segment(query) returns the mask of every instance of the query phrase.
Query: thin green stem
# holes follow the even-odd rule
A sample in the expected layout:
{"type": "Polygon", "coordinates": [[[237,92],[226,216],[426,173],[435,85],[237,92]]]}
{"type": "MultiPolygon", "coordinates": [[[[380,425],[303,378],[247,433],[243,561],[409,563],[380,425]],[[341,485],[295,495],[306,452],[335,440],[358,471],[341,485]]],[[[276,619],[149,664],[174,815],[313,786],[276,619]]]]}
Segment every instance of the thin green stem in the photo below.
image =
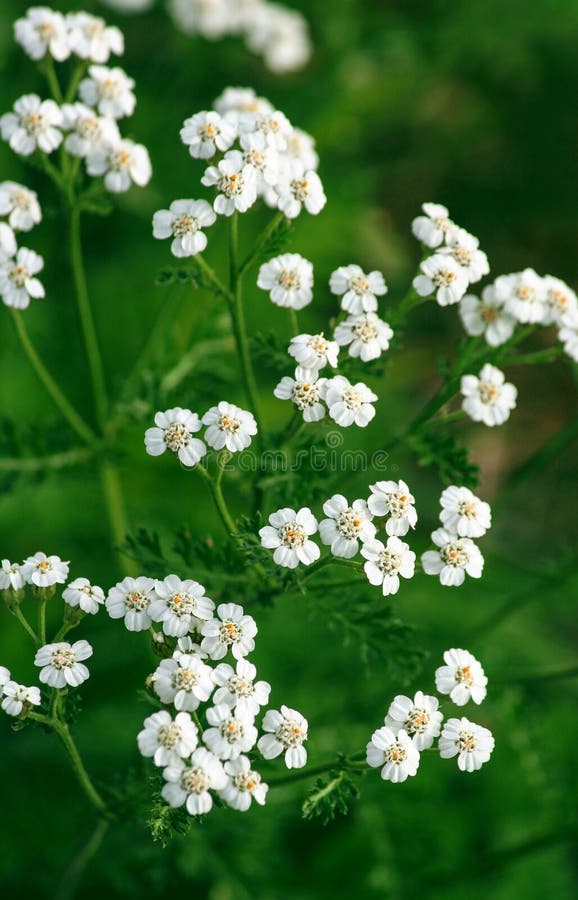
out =
{"type": "Polygon", "coordinates": [[[101,796],[94,786],[87,772],[78,750],[69,730],[68,725],[57,720],[52,720],[52,727],[58,737],[63,745],[70,761],[74,772],[86,795],[99,813],[104,814],[108,811],[106,804],[101,796]]]}
{"type": "Polygon", "coordinates": [[[39,638],[41,645],[46,645],[46,598],[41,598],[39,602],[38,617],[38,630],[39,638]]]}
{"type": "Polygon", "coordinates": [[[507,366],[528,365],[549,363],[557,361],[562,356],[562,350],[561,346],[555,346],[541,350],[524,354],[513,355],[502,360],[502,365],[507,366]]]}
{"type": "Polygon", "coordinates": [[[38,636],[22,612],[19,605],[15,604],[10,610],[15,617],[32,640],[36,646],[40,646],[41,642],[38,636]]]}
{"type": "Polygon", "coordinates": [[[74,857],[67,868],[55,893],[55,900],[72,900],[76,895],[77,889],[89,864],[99,851],[105,836],[110,826],[110,822],[106,819],[100,817],[88,838],[74,857]]]}
{"type": "Polygon", "coordinates": [[[314,575],[321,570],[329,566],[335,565],[349,568],[357,571],[361,571],[363,567],[362,563],[352,559],[348,559],[331,556],[328,556],[309,566],[303,577],[304,580],[311,578],[314,575]]]}
{"type": "Polygon", "coordinates": [[[64,101],[63,94],[56,73],[53,59],[49,53],[46,54],[40,65],[40,67],[47,80],[53,98],[60,106],[64,101]]]}
{"type": "Polygon", "coordinates": [[[65,102],[70,103],[74,100],[78,87],[87,69],[87,63],[83,61],[78,63],[71,77],[65,96],[65,102]]]}
{"type": "Polygon", "coordinates": [[[327,763],[312,767],[306,767],[287,775],[281,776],[277,778],[267,779],[268,786],[281,786],[320,775],[331,771],[340,772],[344,772],[350,769],[365,768],[366,766],[362,758],[365,754],[360,753],[349,757],[331,761],[327,763]]]}
{"type": "Polygon", "coordinates": [[[222,283],[210,265],[206,261],[203,256],[199,254],[195,258],[195,262],[205,275],[208,281],[213,287],[214,292],[226,298],[229,303],[233,302],[234,298],[227,288],[222,283]]]}
{"type": "Polygon", "coordinates": [[[296,336],[300,333],[297,313],[294,308],[290,307],[289,310],[290,327],[291,327],[292,336],[296,336]]]}

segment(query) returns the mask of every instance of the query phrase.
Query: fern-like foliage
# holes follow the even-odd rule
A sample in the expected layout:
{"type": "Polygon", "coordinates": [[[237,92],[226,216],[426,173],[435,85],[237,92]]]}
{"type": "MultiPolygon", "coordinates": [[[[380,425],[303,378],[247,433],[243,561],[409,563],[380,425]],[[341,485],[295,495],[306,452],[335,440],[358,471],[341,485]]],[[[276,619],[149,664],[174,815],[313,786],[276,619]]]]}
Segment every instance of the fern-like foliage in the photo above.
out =
{"type": "Polygon", "coordinates": [[[325,826],[339,815],[350,814],[352,805],[359,796],[359,789],[355,780],[346,768],[341,769],[337,768],[325,778],[319,778],[307,794],[302,806],[302,813],[304,820],[319,819],[325,826]]]}
{"type": "Polygon", "coordinates": [[[460,444],[454,435],[436,425],[436,427],[424,428],[408,438],[408,443],[416,454],[419,465],[426,467],[431,466],[435,468],[441,481],[444,485],[457,484],[473,488],[479,483],[479,467],[470,460],[467,448],[460,444]]]}

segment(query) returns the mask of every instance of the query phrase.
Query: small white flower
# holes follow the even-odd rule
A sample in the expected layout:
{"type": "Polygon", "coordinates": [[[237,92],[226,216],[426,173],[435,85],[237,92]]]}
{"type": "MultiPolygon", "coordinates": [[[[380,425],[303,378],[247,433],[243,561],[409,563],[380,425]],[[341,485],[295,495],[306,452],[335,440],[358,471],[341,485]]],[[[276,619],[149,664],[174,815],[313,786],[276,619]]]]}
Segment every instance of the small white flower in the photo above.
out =
{"type": "Polygon", "coordinates": [[[563,345],[564,352],[572,358],[576,362],[578,362],[578,312],[571,312],[561,318],[561,325],[558,336],[563,345]]]}
{"type": "Polygon", "coordinates": [[[407,484],[403,480],[396,481],[382,481],[370,486],[371,494],[368,500],[368,507],[375,517],[389,516],[385,526],[387,534],[401,537],[407,534],[410,528],[414,529],[417,522],[417,513],[415,509],[415,500],[407,484]]]}
{"type": "Polygon", "coordinates": [[[0,216],[8,216],[8,223],[11,228],[17,231],[29,231],[42,220],[41,209],[35,192],[15,182],[7,181],[0,184],[0,216]]]}
{"type": "Polygon", "coordinates": [[[458,757],[458,766],[461,771],[472,772],[480,769],[483,764],[488,762],[495,745],[492,733],[486,728],[471,722],[463,716],[461,719],[451,718],[447,720],[438,743],[440,754],[443,759],[458,757]]]}
{"type": "Polygon", "coordinates": [[[213,205],[216,214],[227,216],[231,216],[235,211],[244,212],[255,203],[257,196],[257,180],[254,167],[246,164],[242,153],[236,149],[227,152],[225,158],[219,161],[217,166],[208,166],[201,180],[202,184],[206,186],[214,186],[218,192],[213,205]]]}
{"type": "Polygon", "coordinates": [[[115,120],[99,116],[89,107],[81,103],[62,105],[63,123],[64,130],[71,132],[66,136],[64,146],[67,152],[75,156],[83,158],[93,154],[105,146],[109,146],[121,142],[120,134],[115,120]]]}
{"type": "Polygon", "coordinates": [[[405,730],[394,731],[389,727],[384,726],[376,730],[366,748],[366,759],[369,766],[373,768],[381,768],[381,779],[397,783],[404,782],[408,777],[416,775],[420,760],[420,753],[416,746],[405,730]]]}
{"type": "Polygon", "coordinates": [[[242,143],[243,149],[243,157],[245,164],[254,170],[257,181],[257,192],[259,196],[269,194],[270,190],[278,182],[280,175],[280,162],[277,150],[273,147],[263,143],[257,134],[249,134],[244,136],[242,143]]]}
{"type": "Polygon", "coordinates": [[[9,716],[19,716],[23,711],[25,704],[32,706],[39,706],[41,703],[41,695],[38,687],[28,687],[9,680],[0,691],[1,696],[3,693],[2,708],[9,716]]]}
{"type": "Polygon", "coordinates": [[[278,208],[290,219],[296,218],[304,208],[309,214],[316,215],[324,208],[327,199],[325,195],[321,181],[317,173],[312,170],[305,170],[303,164],[297,160],[292,160],[289,165],[287,177],[280,181],[275,187],[278,198],[278,208]]]}
{"type": "Polygon", "coordinates": [[[270,102],[264,98],[258,97],[253,88],[227,87],[223,92],[215,101],[213,105],[218,112],[222,115],[233,115],[233,121],[237,121],[239,115],[246,112],[259,113],[271,112],[273,108],[270,102]]]}
{"type": "Polygon", "coordinates": [[[245,150],[253,146],[263,149],[268,146],[278,151],[285,151],[287,146],[287,139],[291,132],[292,126],[284,114],[277,110],[261,112],[246,112],[241,114],[239,119],[240,146],[245,150]]]}
{"type": "Polygon", "coordinates": [[[171,251],[174,256],[181,258],[193,256],[204,251],[207,245],[207,238],[201,229],[211,225],[216,221],[216,214],[208,202],[204,200],[176,200],[171,203],[170,208],[157,211],[153,217],[153,236],[158,239],[172,238],[171,251]]]}
{"type": "Polygon", "coordinates": [[[43,59],[47,54],[57,61],[62,61],[68,58],[71,52],[70,39],[66,21],[63,15],[46,7],[33,7],[27,10],[25,17],[16,20],[14,24],[15,41],[21,45],[28,56],[35,61],[43,59]]]}
{"type": "Polygon", "coordinates": [[[54,643],[45,645],[38,650],[33,663],[40,667],[39,679],[42,683],[54,688],[77,687],[89,678],[89,670],[82,662],[92,656],[93,650],[90,644],[85,640],[80,640],[72,644],[65,642],[54,643]]]}
{"type": "Polygon", "coordinates": [[[7,559],[2,559],[0,567],[0,590],[19,590],[26,584],[26,580],[22,571],[22,566],[16,563],[12,563],[7,559]]]}
{"type": "Polygon", "coordinates": [[[424,203],[421,208],[425,214],[415,218],[412,223],[412,231],[415,237],[428,247],[435,248],[450,240],[456,228],[455,224],[450,220],[448,210],[444,205],[433,203],[424,203]]]}
{"type": "Polygon", "coordinates": [[[521,272],[508,275],[499,276],[494,283],[495,296],[504,303],[504,309],[520,323],[538,323],[542,324],[548,319],[548,310],[546,298],[546,288],[543,279],[530,267],[521,272]]]}
{"type": "Polygon", "coordinates": [[[180,637],[197,628],[201,622],[211,618],[213,613],[214,602],[205,596],[205,587],[192,579],[182,580],[177,575],[169,575],[164,580],[156,582],[154,592],[155,596],[147,612],[153,621],[162,623],[164,633],[170,636],[180,637]]]}
{"type": "Polygon", "coordinates": [[[508,419],[512,410],[516,407],[517,391],[516,387],[510,383],[505,382],[505,377],[503,372],[490,364],[486,364],[479,373],[479,377],[472,375],[464,375],[461,380],[461,392],[464,398],[462,408],[470,417],[473,421],[481,422],[490,427],[502,424],[508,419]]]}
{"type": "Polygon", "coordinates": [[[379,398],[362,381],[353,385],[345,376],[337,376],[326,381],[325,390],[325,398],[331,418],[340,426],[347,427],[354,424],[360,427],[366,427],[375,415],[375,408],[371,405],[379,398]]]}
{"type": "Polygon", "coordinates": [[[471,294],[465,295],[461,300],[459,306],[459,313],[467,334],[474,336],[483,335],[490,346],[497,347],[509,340],[513,333],[516,321],[509,313],[505,311],[503,302],[496,297],[493,285],[489,285],[483,289],[481,299],[471,294]]]}
{"type": "Polygon", "coordinates": [[[262,728],[266,733],[258,740],[258,749],[265,759],[273,759],[284,753],[284,757],[287,768],[303,768],[307,761],[307,752],[303,744],[308,738],[308,722],[299,712],[283,705],[280,710],[268,710],[263,721],[262,728]]]}
{"type": "Polygon", "coordinates": [[[323,543],[331,547],[331,552],[334,556],[344,558],[353,558],[359,550],[359,542],[365,543],[375,538],[376,528],[372,521],[373,515],[369,510],[365,500],[357,499],[350,506],[344,495],[336,494],[324,503],[323,510],[327,518],[319,522],[319,533],[323,543]]]}
{"type": "Polygon", "coordinates": [[[241,753],[250,751],[257,741],[258,733],[253,721],[253,717],[249,715],[241,715],[238,710],[233,710],[225,704],[220,704],[206,710],[206,717],[210,727],[205,730],[202,737],[209,750],[222,760],[236,759],[241,753]]]}
{"type": "Polygon", "coordinates": [[[415,564],[415,553],[409,549],[409,545],[402,541],[397,536],[389,536],[385,545],[380,540],[371,540],[362,545],[361,554],[367,561],[364,565],[365,574],[372,585],[381,586],[383,595],[387,596],[398,593],[400,583],[400,576],[407,579],[412,578],[414,574],[415,564]]]}
{"type": "Polygon", "coordinates": [[[232,23],[233,8],[228,0],[169,0],[168,9],[175,22],[176,26],[186,34],[193,35],[200,34],[208,40],[217,40],[233,32],[232,23]]]}
{"type": "Polygon", "coordinates": [[[287,146],[285,152],[289,158],[299,160],[306,170],[317,170],[319,163],[319,157],[316,151],[314,138],[309,134],[302,130],[294,127],[292,131],[287,138],[287,146]]]}
{"type": "Polygon", "coordinates": [[[248,810],[253,800],[260,805],[265,805],[268,786],[261,778],[260,774],[251,769],[251,764],[249,758],[243,755],[225,763],[224,767],[229,779],[227,786],[219,791],[219,796],[232,808],[238,811],[244,811],[248,810]]]}
{"type": "Polygon", "coordinates": [[[301,334],[291,339],[288,351],[291,356],[297,361],[298,365],[306,369],[319,370],[328,365],[333,368],[337,367],[339,349],[338,344],[334,341],[327,340],[322,332],[318,334],[301,334]]]}
{"type": "Polygon", "coordinates": [[[187,757],[194,751],[198,743],[198,729],[188,713],[184,712],[177,713],[174,720],[168,711],[164,710],[153,713],[143,721],[144,726],[137,736],[138,749],[144,757],[152,757],[156,766],[168,766],[178,762],[180,758],[187,757]]]}
{"type": "Polygon", "coordinates": [[[189,149],[190,155],[194,158],[207,159],[215,155],[217,151],[227,151],[235,141],[237,134],[235,125],[215,111],[202,111],[186,119],[180,131],[181,140],[189,149]]]}
{"type": "Polygon", "coordinates": [[[479,240],[464,229],[458,228],[449,236],[446,247],[439,251],[443,254],[449,254],[465,272],[469,283],[478,282],[481,278],[489,273],[490,269],[486,254],[479,249],[479,240]]]}
{"type": "Polygon", "coordinates": [[[178,407],[159,412],[154,416],[155,426],[145,430],[145,447],[148,454],[154,456],[160,456],[167,450],[177,455],[181,463],[188,467],[195,466],[206,453],[206,445],[200,440],[192,436],[201,429],[201,421],[198,415],[186,409],[178,407]]]}
{"type": "Polygon", "coordinates": [[[201,702],[206,702],[212,694],[214,687],[211,667],[204,663],[200,655],[195,653],[184,653],[176,651],[172,658],[162,660],[153,676],[153,688],[163,703],[172,703],[177,710],[192,711],[197,709],[201,702]]]}
{"type": "Polygon", "coordinates": [[[246,37],[249,48],[255,52],[262,54],[265,65],[272,71],[278,73],[290,72],[303,67],[311,57],[312,48],[307,21],[301,13],[277,3],[263,2],[253,3],[252,14],[246,26],[246,37]]]}
{"type": "Polygon", "coordinates": [[[44,261],[42,257],[30,249],[22,247],[18,250],[15,258],[9,258],[0,263],[0,294],[5,304],[18,309],[26,309],[29,305],[31,299],[37,299],[45,297],[45,290],[39,279],[34,276],[43,269],[44,261]]]}
{"type": "Polygon", "coordinates": [[[259,288],[270,292],[270,299],[276,305],[300,310],[311,302],[313,295],[313,265],[299,254],[287,253],[274,258],[260,266],[257,283],[259,288]]]}
{"type": "Polygon", "coordinates": [[[546,314],[544,320],[544,324],[560,324],[565,316],[576,316],[578,313],[578,299],[575,292],[562,280],[551,276],[545,276],[542,280],[546,295],[546,314]]]}
{"type": "Polygon", "coordinates": [[[67,23],[69,30],[69,41],[73,53],[80,58],[96,63],[107,63],[111,54],[119,56],[124,53],[124,40],[122,32],[116,27],[107,25],[103,19],[84,12],[67,14],[67,23]]]}
{"type": "Polygon", "coordinates": [[[135,82],[119,67],[111,68],[100,65],[93,65],[89,67],[89,77],[81,81],[79,88],[79,94],[83,103],[90,107],[96,108],[101,115],[116,119],[132,115],[136,105],[136,98],[133,92],[135,82]]]}
{"type": "Polygon", "coordinates": [[[474,578],[481,578],[484,563],[484,559],[479,549],[470,538],[459,537],[441,528],[434,531],[431,536],[434,543],[440,549],[427,551],[422,555],[421,560],[424,572],[429,575],[439,575],[441,584],[445,586],[460,586],[464,581],[466,574],[474,578]]]}
{"type": "Polygon", "coordinates": [[[413,279],[413,287],[420,296],[428,296],[435,293],[437,302],[441,307],[457,303],[464,295],[468,286],[468,277],[465,270],[457,263],[453,257],[440,252],[429,257],[420,263],[421,274],[413,279]]]}
{"type": "Polygon", "coordinates": [[[65,583],[68,577],[69,567],[69,562],[65,562],[55,555],[48,556],[42,552],[38,552],[24,561],[21,569],[22,575],[27,583],[44,588],[57,584],[61,584],[65,583]]]}
{"type": "Polygon", "coordinates": [[[254,619],[245,613],[240,605],[230,603],[217,606],[217,616],[202,625],[201,630],[203,637],[200,648],[209,655],[212,660],[221,660],[230,648],[234,658],[238,660],[246,656],[254,650],[255,644],[254,638],[258,630],[254,619]]]}
{"type": "Polygon", "coordinates": [[[192,754],[188,760],[180,760],[177,764],[167,767],[162,774],[166,782],[162,790],[162,796],[171,807],[180,807],[185,805],[190,815],[201,815],[207,813],[211,810],[213,803],[210,790],[220,791],[226,787],[228,779],[222,764],[215,756],[204,748],[199,747],[192,754]]]}
{"type": "Polygon", "coordinates": [[[122,139],[96,149],[87,156],[86,165],[88,174],[94,176],[104,176],[104,183],[107,190],[113,193],[124,193],[130,189],[132,182],[141,187],[147,185],[152,175],[152,168],[148,151],[144,146],[127,139],[122,139]]]}
{"type": "Polygon", "coordinates": [[[443,656],[445,665],[436,669],[435,674],[436,688],[440,694],[449,695],[452,702],[459,706],[464,706],[471,698],[478,706],[485,699],[487,691],[486,689],[488,680],[480,663],[470,652],[462,649],[454,648],[444,652],[443,656]]]}
{"type": "Polygon", "coordinates": [[[341,305],[344,310],[356,316],[366,312],[376,312],[378,305],[377,297],[385,295],[388,290],[382,273],[378,271],[373,271],[366,275],[359,265],[341,266],[331,274],[329,285],[332,293],[341,297],[341,305]]]}
{"type": "Polygon", "coordinates": [[[85,577],[81,577],[74,580],[67,586],[62,595],[65,602],[71,607],[79,607],[84,612],[88,614],[96,614],[99,610],[100,606],[104,603],[105,598],[103,590],[99,586],[93,585],[85,577]]]}
{"type": "Polygon", "coordinates": [[[488,503],[479,499],[469,488],[451,485],[442,492],[440,499],[442,510],[440,518],[445,529],[452,534],[472,538],[482,537],[491,526],[491,509],[488,503]]]}
{"type": "Polygon", "coordinates": [[[359,358],[364,362],[379,358],[384,350],[388,349],[393,333],[389,324],[382,320],[372,311],[358,315],[351,315],[336,327],[334,337],[338,345],[349,347],[348,353],[353,358],[359,358]]]}
{"type": "Polygon", "coordinates": [[[298,511],[288,508],[281,508],[269,516],[269,525],[262,527],[259,531],[262,547],[274,550],[273,559],[277,565],[293,569],[300,564],[309,565],[316,561],[320,555],[320,549],[309,537],[318,531],[318,524],[310,509],[306,507],[298,511]]]}
{"type": "Polygon", "coordinates": [[[4,222],[0,222],[0,263],[12,262],[11,257],[15,256],[17,252],[17,246],[16,237],[11,227],[4,222]]]}
{"type": "Polygon", "coordinates": [[[319,377],[317,369],[310,370],[298,366],[295,371],[295,377],[284,376],[274,390],[274,396],[283,400],[291,400],[302,413],[305,422],[315,422],[324,418],[326,411],[324,406],[320,401],[324,391],[326,379],[319,377]]]}
{"type": "Polygon", "coordinates": [[[234,708],[240,716],[249,716],[254,717],[259,713],[261,706],[266,706],[269,700],[271,685],[265,681],[255,681],[257,671],[254,665],[244,658],[237,661],[235,669],[227,663],[220,663],[213,671],[214,682],[218,686],[213,698],[215,705],[224,704],[230,708],[234,708]]]}
{"type": "Polygon", "coordinates": [[[202,416],[202,424],[208,426],[205,432],[205,438],[207,442],[213,449],[218,450],[225,448],[232,453],[244,450],[251,444],[251,438],[257,434],[257,425],[253,414],[225,401],[221,401],[216,407],[212,407],[202,416]]]}
{"type": "Polygon", "coordinates": [[[426,749],[432,746],[434,739],[440,735],[443,714],[438,710],[439,702],[437,698],[418,691],[415,695],[413,700],[403,695],[396,696],[390,705],[384,724],[395,732],[402,729],[408,734],[419,751],[426,749]]]}
{"type": "Polygon", "coordinates": [[[149,613],[149,608],[154,598],[155,580],[141,575],[137,578],[127,577],[113,587],[109,592],[106,598],[106,609],[111,618],[116,619],[124,618],[124,623],[127,630],[136,632],[147,630],[151,624],[149,613]]]}
{"type": "Polygon", "coordinates": [[[59,129],[63,121],[62,112],[54,101],[50,100],[43,101],[36,94],[29,94],[21,97],[14,103],[13,112],[4,114],[0,119],[0,130],[3,140],[8,141],[13,151],[22,156],[29,156],[37,150],[50,154],[62,143],[62,134],[59,129]]]}
{"type": "Polygon", "coordinates": [[[2,696],[3,691],[4,687],[11,679],[11,674],[9,670],[4,666],[0,666],[0,696],[2,696]]]}

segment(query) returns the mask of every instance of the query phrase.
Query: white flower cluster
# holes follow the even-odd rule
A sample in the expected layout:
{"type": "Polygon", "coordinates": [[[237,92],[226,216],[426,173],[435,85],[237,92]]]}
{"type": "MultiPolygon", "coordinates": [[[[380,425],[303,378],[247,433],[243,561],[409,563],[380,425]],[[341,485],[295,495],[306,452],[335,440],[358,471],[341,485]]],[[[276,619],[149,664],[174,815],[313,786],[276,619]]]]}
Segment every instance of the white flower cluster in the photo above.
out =
{"type": "Polygon", "coordinates": [[[37,275],[44,266],[44,259],[34,251],[26,247],[18,247],[16,235],[17,231],[30,232],[42,219],[41,209],[35,192],[20,184],[10,181],[0,182],[0,220],[5,217],[6,221],[0,221],[0,295],[5,305],[20,309],[28,308],[31,298],[41,298],[45,296],[45,290],[37,275]]]}
{"type": "MultiPolygon", "coordinates": [[[[390,705],[382,727],[375,731],[366,747],[366,761],[371,768],[380,768],[382,779],[400,784],[418,772],[421,752],[430,749],[437,738],[440,755],[443,759],[457,757],[459,770],[469,772],[476,771],[489,760],[494,747],[494,738],[489,730],[464,718],[448,718],[442,728],[443,715],[439,708],[438,698],[419,691],[412,698],[402,695],[396,696],[390,705]]],[[[435,681],[438,692],[449,697],[456,706],[463,706],[471,699],[479,705],[486,696],[487,679],[480,664],[470,652],[460,649],[451,649],[444,653],[444,665],[435,671],[435,681]]]]}
{"type": "Polygon", "coordinates": [[[491,510],[488,503],[479,499],[469,488],[451,485],[442,492],[440,500],[441,509],[440,518],[442,525],[431,534],[432,540],[438,549],[425,552],[421,558],[424,572],[429,575],[438,575],[443,586],[459,586],[463,584],[466,575],[475,578],[481,578],[484,565],[484,559],[479,549],[472,539],[482,537],[491,526],[491,510]]]}
{"type": "Polygon", "coordinates": [[[44,7],[34,7],[15,23],[15,38],[32,59],[41,60],[47,55],[60,62],[72,54],[90,63],[87,77],[80,82],[77,102],[58,104],[55,99],[43,100],[36,94],[24,95],[17,100],[12,111],[0,117],[0,134],[16,153],[23,156],[30,156],[36,152],[50,154],[64,142],[64,149],[72,156],[84,159],[88,176],[104,176],[105,189],[114,193],[126,192],[133,182],[142,187],[149,182],[152,172],[149,154],[145,147],[121,136],[117,122],[121,118],[132,115],[135,107],[134,82],[121,68],[105,66],[111,54],[121,55],[124,50],[123,36],[117,28],[107,26],[103,20],[83,12],[64,15],[44,7]]]}
{"type": "Polygon", "coordinates": [[[257,434],[257,425],[252,413],[226,401],[222,401],[216,406],[212,407],[200,418],[198,414],[179,407],[157,412],[154,418],[155,426],[145,430],[145,450],[151,456],[160,456],[167,450],[177,455],[180,462],[187,467],[193,467],[206,455],[207,447],[205,443],[194,435],[206,426],[204,436],[207,444],[216,451],[226,450],[230,453],[240,452],[250,445],[253,436],[257,434]]]}

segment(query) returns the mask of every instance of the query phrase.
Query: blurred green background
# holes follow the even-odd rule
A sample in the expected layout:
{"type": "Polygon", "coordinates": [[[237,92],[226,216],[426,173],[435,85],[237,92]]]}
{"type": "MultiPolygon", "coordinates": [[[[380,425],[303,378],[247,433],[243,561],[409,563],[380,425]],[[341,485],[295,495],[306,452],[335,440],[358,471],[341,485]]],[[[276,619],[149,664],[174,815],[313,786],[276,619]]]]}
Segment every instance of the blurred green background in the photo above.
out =
{"type": "MultiPolygon", "coordinates": [[[[483,661],[491,684],[484,707],[464,713],[494,730],[497,745],[491,763],[474,776],[460,775],[453,764],[425,756],[418,776],[402,787],[383,783],[375,772],[364,778],[352,814],[323,827],[299,817],[308,782],[272,791],[267,807],[242,815],[219,810],[163,851],[143,828],[126,823],[115,830],[85,879],[83,897],[166,897],[174,889],[217,900],[303,900],[328,897],[530,900],[576,897],[576,680],[524,681],[526,674],[568,669],[576,660],[576,445],[548,455],[521,487],[512,486],[510,474],[577,417],[576,382],[569,363],[507,372],[519,387],[519,408],[498,431],[466,426],[467,442],[482,471],[480,494],[491,502],[506,490],[483,549],[487,562],[483,580],[451,592],[423,575],[403,587],[391,603],[425,655],[420,673],[387,659],[390,647],[367,664],[310,600],[288,598],[256,612],[261,627],[254,661],[273,686],[272,703],[294,705],[309,718],[311,764],[363,747],[396,692],[433,688],[433,672],[447,646],[466,646],[483,661]]],[[[479,236],[495,275],[530,265],[576,285],[577,157],[578,3],[559,0],[450,2],[311,0],[299,4],[310,22],[316,51],[309,68],[291,77],[274,77],[233,38],[212,44],[179,35],[160,6],[142,16],[124,19],[89,3],[124,29],[127,47],[122,65],[137,81],[138,109],[122,130],[149,147],[155,172],[149,187],[121,196],[112,217],[87,219],[84,236],[90,286],[111,391],[119,391],[163,302],[173,304],[168,324],[153,342],[150,373],[170,370],[195,342],[227,334],[220,304],[201,292],[154,285],[158,270],[171,262],[167,244],[151,239],[151,214],[177,197],[206,196],[199,183],[203,165],[191,160],[177,135],[183,118],[208,105],[227,84],[251,85],[317,138],[328,204],[320,217],[299,219],[289,247],[314,261],[318,288],[314,304],[300,316],[304,330],[324,328],[337,307],[324,286],[333,268],[353,261],[385,272],[392,299],[403,295],[420,257],[409,226],[424,199],[447,203],[454,219],[479,236]]],[[[5,717],[0,722],[3,826],[0,886],[9,896],[51,898],[56,879],[93,818],[53,738],[30,728],[14,736],[5,717]]],[[[1,555],[17,560],[40,549],[72,560],[72,575],[85,575],[106,589],[119,578],[95,474],[80,468],[41,479],[6,479],[0,502],[1,555]]],[[[134,738],[148,709],[135,696],[153,665],[144,640],[102,614],[78,630],[95,648],[76,736],[89,768],[104,787],[121,782],[132,767],[142,780],[134,738]]],[[[49,185],[1,144],[0,179],[20,180],[38,190],[46,217],[24,242],[45,255],[46,298],[25,313],[29,328],[48,365],[88,419],[92,406],[58,207],[49,185]]],[[[141,448],[145,422],[131,423],[128,411],[118,458],[132,527],[158,531],[168,543],[179,526],[223,540],[203,485],[168,459],[151,460],[141,448]]],[[[379,383],[379,413],[366,433],[347,434],[347,447],[379,448],[437,388],[437,362],[462,335],[456,312],[428,305],[414,315],[403,346],[379,383]]],[[[61,440],[54,408],[37,384],[21,352],[7,312],[0,310],[0,408],[22,444],[61,440]]],[[[3,0],[0,11],[0,111],[26,91],[45,92],[36,68],[12,42],[11,23],[28,6],[18,0],[3,0]]],[[[228,358],[206,359],[168,400],[201,411],[222,396],[245,403],[228,358]]],[[[437,516],[438,480],[401,447],[391,459],[391,477],[405,477],[416,495],[421,522],[411,546],[423,551],[437,516]]],[[[24,684],[36,678],[26,637],[5,612],[0,630],[0,661],[24,684]]],[[[290,334],[286,315],[248,285],[249,329],[290,334]]],[[[269,422],[281,426],[288,410],[271,396],[276,374],[265,369],[258,375],[269,422]]],[[[352,497],[365,495],[374,473],[352,472],[332,486],[352,497]]],[[[209,260],[225,272],[225,236],[222,222],[209,231],[209,260]]],[[[247,485],[233,472],[226,487],[235,514],[247,512],[247,485]]],[[[268,215],[256,209],[242,220],[242,241],[249,247],[268,215]]],[[[157,409],[158,380],[153,374],[138,385],[146,415],[157,409]]],[[[362,596],[386,602],[361,587],[341,598],[345,616],[362,596]]],[[[304,477],[299,500],[321,510],[304,477]]],[[[234,594],[206,581],[208,595],[235,601],[234,594]]]]}

